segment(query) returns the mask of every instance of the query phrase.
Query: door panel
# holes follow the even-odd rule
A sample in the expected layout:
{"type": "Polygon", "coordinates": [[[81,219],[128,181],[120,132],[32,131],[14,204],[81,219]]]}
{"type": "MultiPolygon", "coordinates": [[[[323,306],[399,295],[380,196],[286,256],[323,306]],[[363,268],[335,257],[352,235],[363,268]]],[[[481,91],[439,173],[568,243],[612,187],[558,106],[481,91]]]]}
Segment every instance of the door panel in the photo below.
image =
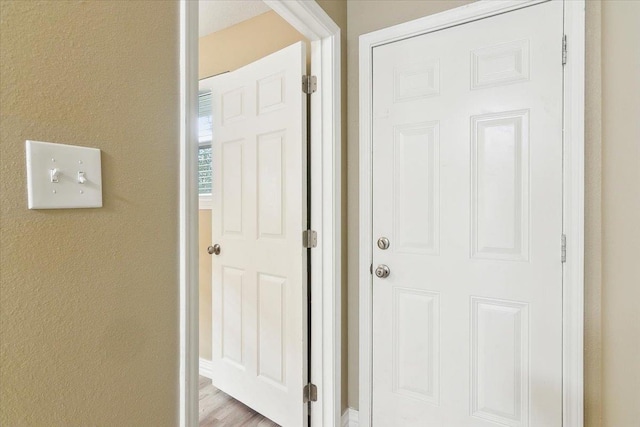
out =
{"type": "Polygon", "coordinates": [[[305,67],[304,43],[297,43],[238,70],[211,78],[207,83],[212,92],[213,114],[213,242],[221,245],[221,253],[213,256],[212,274],[213,324],[212,380],[216,387],[281,425],[296,427],[306,424],[306,408],[302,393],[307,377],[307,279],[306,250],[302,247],[301,236],[306,224],[306,100],[300,86],[305,67]]]}
{"type": "Polygon", "coordinates": [[[552,1],[377,47],[373,51],[373,237],[388,237],[391,246],[383,251],[373,242],[373,266],[386,265],[391,269],[388,278],[373,277],[373,426],[561,426],[562,419],[562,267],[560,256],[562,225],[562,1],[552,1]]]}

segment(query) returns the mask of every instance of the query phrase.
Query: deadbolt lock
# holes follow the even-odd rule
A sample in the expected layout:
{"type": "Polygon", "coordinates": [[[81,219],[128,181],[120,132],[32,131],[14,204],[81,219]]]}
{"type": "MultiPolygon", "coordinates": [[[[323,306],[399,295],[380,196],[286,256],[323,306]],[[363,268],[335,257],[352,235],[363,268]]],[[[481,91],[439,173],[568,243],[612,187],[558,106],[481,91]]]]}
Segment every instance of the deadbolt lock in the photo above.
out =
{"type": "Polygon", "coordinates": [[[377,245],[380,249],[385,250],[389,248],[390,244],[389,239],[385,237],[380,237],[377,241],[377,245]]]}

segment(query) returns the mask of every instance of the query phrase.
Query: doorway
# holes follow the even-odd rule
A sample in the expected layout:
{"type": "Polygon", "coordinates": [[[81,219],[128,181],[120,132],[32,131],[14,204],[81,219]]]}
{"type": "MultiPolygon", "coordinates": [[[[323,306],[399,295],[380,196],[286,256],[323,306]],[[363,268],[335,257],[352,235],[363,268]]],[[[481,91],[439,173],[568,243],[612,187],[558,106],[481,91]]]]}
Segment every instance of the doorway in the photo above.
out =
{"type": "Polygon", "coordinates": [[[580,409],[581,393],[576,395],[574,369],[581,367],[581,356],[566,351],[579,346],[582,326],[569,315],[580,309],[582,282],[571,271],[581,267],[581,207],[568,203],[583,187],[567,170],[584,149],[581,134],[567,135],[566,130],[583,123],[582,109],[572,110],[580,99],[581,57],[580,15],[570,2],[552,1],[499,5],[482,2],[362,37],[361,104],[370,108],[361,109],[361,205],[365,214],[361,229],[361,271],[372,271],[361,278],[361,425],[445,425],[476,426],[581,425],[574,416],[580,409]],[[572,36],[576,63],[567,61],[568,40],[572,36]],[[567,258],[567,240],[575,242],[573,258],[567,258]]]}
{"type": "MultiPolygon", "coordinates": [[[[203,279],[211,283],[210,313],[211,335],[201,334],[201,340],[210,342],[210,357],[200,374],[211,378],[215,387],[280,425],[295,426],[306,424],[309,407],[302,392],[309,381],[308,251],[300,240],[307,225],[307,96],[300,87],[301,76],[306,74],[305,42],[300,41],[236,69],[200,80],[201,99],[211,99],[212,137],[209,150],[211,177],[211,241],[200,246],[212,258],[211,275],[203,279]]],[[[201,399],[200,413],[209,412],[201,399]]],[[[270,35],[277,31],[276,25],[270,24],[270,35]]],[[[201,307],[206,305],[205,295],[201,295],[201,307]]],[[[243,23],[244,28],[251,24],[251,20],[243,23]]],[[[265,19],[261,14],[253,20],[265,19]]]]}
{"type": "MultiPolygon", "coordinates": [[[[310,293],[315,302],[308,311],[311,325],[309,344],[310,365],[299,370],[300,377],[299,386],[288,390],[308,415],[308,420],[313,425],[335,425],[339,419],[340,386],[339,315],[339,268],[339,196],[340,180],[338,164],[340,151],[339,60],[339,29],[315,2],[294,2],[266,1],[265,4],[309,40],[311,56],[311,72],[317,79],[317,90],[309,99],[310,112],[309,153],[311,161],[309,170],[311,199],[309,204],[310,224],[296,231],[288,230],[292,243],[297,234],[298,249],[302,248],[302,237],[307,227],[317,235],[316,246],[309,250],[309,260],[314,267],[310,275],[310,293]]],[[[198,12],[191,1],[181,1],[183,49],[184,114],[183,143],[184,152],[182,194],[186,197],[182,226],[184,266],[182,279],[184,328],[182,335],[182,347],[185,351],[182,361],[181,400],[181,425],[190,426],[198,425],[197,399],[198,373],[197,324],[198,289],[192,287],[197,270],[192,263],[195,253],[201,253],[202,248],[193,234],[198,212],[194,202],[197,197],[197,184],[194,179],[197,166],[195,152],[206,153],[207,146],[197,147],[192,136],[195,130],[191,117],[196,118],[198,96],[195,87],[197,35],[195,31],[198,12]]],[[[263,380],[277,384],[278,365],[284,370],[296,364],[279,364],[269,355],[263,354],[263,380]]],[[[264,75],[263,112],[279,110],[273,103],[276,79],[264,75]]],[[[264,217],[261,232],[273,234],[275,223],[272,212],[264,217]]],[[[263,274],[264,289],[275,289],[276,285],[283,287],[274,274],[263,274]]],[[[263,151],[263,171],[276,164],[279,157],[263,151]]],[[[295,87],[288,84],[286,92],[293,93],[295,88],[301,96],[303,72],[298,74],[295,87]]],[[[219,154],[232,160],[239,151],[230,146],[226,153],[219,154]]],[[[222,245],[221,253],[230,254],[234,245],[230,242],[222,245]]],[[[263,206],[274,208],[271,198],[263,198],[263,206]]],[[[262,181],[263,188],[273,187],[274,179],[262,181]]],[[[275,148],[274,137],[261,146],[275,148]]],[[[205,364],[204,371],[215,371],[215,366],[205,364]]],[[[232,72],[220,76],[221,80],[232,78],[232,72]]],[[[232,339],[226,343],[228,350],[234,337],[227,332],[226,336],[232,339]]],[[[274,304],[266,304],[263,311],[268,313],[274,304]]],[[[302,425],[297,422],[285,421],[282,425],[302,425]]],[[[264,296],[264,301],[275,300],[271,294],[264,296]]],[[[215,137],[210,154],[215,157],[215,137]]],[[[230,266],[218,270],[234,273],[230,266]]],[[[261,393],[268,399],[277,393],[261,393]]],[[[233,106],[232,97],[227,99],[227,106],[233,106]]],[[[212,188],[214,199],[216,182],[214,177],[212,188]]],[[[255,198],[259,195],[255,191],[247,196],[255,198]]],[[[216,2],[236,4],[257,2],[216,2]]],[[[227,225],[233,225],[229,215],[227,225]]],[[[252,179],[254,185],[262,180],[252,179]]],[[[216,228],[216,217],[211,224],[216,228]]],[[[232,199],[226,206],[232,206],[232,199]]],[[[215,202],[209,205],[215,209],[215,202]]],[[[208,241],[214,247],[216,242],[208,241]]],[[[243,389],[251,388],[244,384],[243,389]]]]}

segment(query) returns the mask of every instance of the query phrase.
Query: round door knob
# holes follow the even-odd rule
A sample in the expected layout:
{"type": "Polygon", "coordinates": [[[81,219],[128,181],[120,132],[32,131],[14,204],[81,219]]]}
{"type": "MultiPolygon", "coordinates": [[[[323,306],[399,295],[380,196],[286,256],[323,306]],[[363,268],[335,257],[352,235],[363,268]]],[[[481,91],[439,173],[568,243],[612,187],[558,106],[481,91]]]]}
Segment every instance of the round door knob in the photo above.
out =
{"type": "Polygon", "coordinates": [[[385,278],[389,276],[390,274],[390,270],[388,266],[384,265],[380,265],[376,268],[375,273],[378,278],[385,278]]]}
{"type": "Polygon", "coordinates": [[[377,246],[382,250],[385,250],[389,248],[390,244],[389,239],[385,237],[380,237],[377,242],[377,246]]]}
{"type": "Polygon", "coordinates": [[[219,244],[214,244],[213,246],[209,246],[206,251],[210,254],[212,254],[219,255],[221,251],[221,248],[219,244]]]}

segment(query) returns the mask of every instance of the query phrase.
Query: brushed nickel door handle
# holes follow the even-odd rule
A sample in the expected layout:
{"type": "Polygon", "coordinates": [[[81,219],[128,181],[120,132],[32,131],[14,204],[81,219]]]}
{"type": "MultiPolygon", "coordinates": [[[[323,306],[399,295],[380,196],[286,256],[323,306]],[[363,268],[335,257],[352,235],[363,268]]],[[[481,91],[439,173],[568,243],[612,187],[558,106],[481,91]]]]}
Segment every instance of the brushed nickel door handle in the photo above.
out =
{"type": "Polygon", "coordinates": [[[375,273],[378,278],[385,278],[389,276],[390,275],[390,271],[389,267],[383,264],[381,265],[380,265],[376,268],[375,273]]]}

